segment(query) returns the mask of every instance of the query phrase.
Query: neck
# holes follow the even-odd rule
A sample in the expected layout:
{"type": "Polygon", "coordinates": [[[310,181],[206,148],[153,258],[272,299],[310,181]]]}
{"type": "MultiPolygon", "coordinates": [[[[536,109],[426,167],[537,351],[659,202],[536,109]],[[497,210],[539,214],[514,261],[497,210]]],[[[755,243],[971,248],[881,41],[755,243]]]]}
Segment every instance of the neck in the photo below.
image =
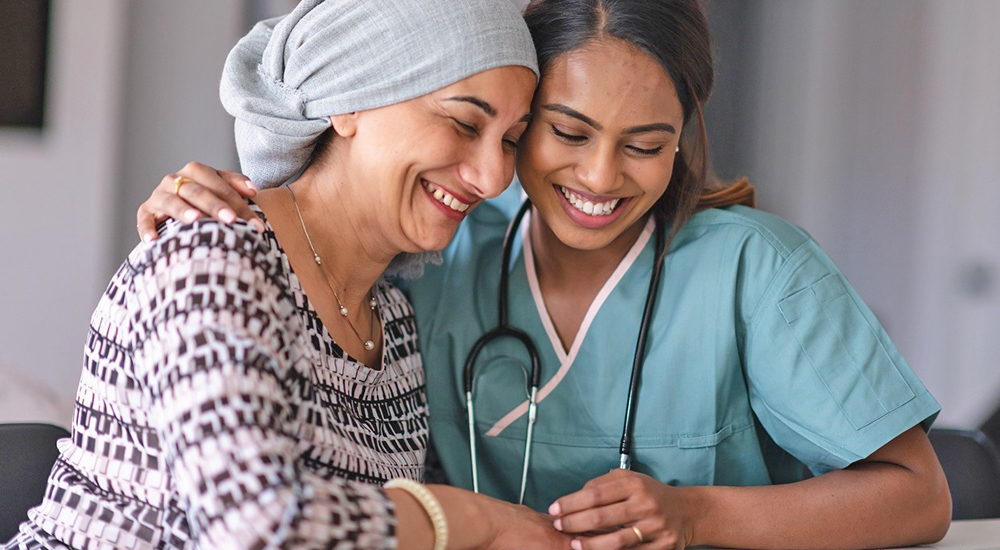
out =
{"type": "Polygon", "coordinates": [[[537,273],[540,280],[552,281],[560,286],[567,285],[584,288],[597,284],[603,284],[611,275],[637,240],[646,224],[646,218],[640,219],[609,244],[598,249],[584,250],[571,247],[561,241],[538,213],[533,208],[529,229],[537,273]]]}
{"type": "Polygon", "coordinates": [[[351,308],[368,302],[370,291],[392,260],[398,253],[385,238],[377,223],[377,211],[348,184],[345,176],[332,169],[317,168],[308,170],[289,187],[294,194],[294,203],[288,189],[274,189],[269,192],[287,221],[285,226],[293,239],[299,242],[311,258],[314,250],[321,260],[319,267],[344,304],[351,308]],[[302,228],[303,223],[312,243],[310,248],[302,228]],[[302,216],[301,223],[295,208],[296,201],[302,216]]]}

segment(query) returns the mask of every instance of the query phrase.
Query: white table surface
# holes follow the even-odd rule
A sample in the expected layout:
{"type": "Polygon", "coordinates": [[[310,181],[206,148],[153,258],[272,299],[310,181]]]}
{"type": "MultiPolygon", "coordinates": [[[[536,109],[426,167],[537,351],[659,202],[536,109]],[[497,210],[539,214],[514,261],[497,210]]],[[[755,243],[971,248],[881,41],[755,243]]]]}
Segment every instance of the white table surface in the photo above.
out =
{"type": "Polygon", "coordinates": [[[983,520],[973,520],[953,521],[948,533],[942,541],[936,544],[916,547],[911,547],[911,549],[927,550],[931,549],[952,550],[1000,550],[1000,519],[987,519],[983,520]]]}
{"type": "MultiPolygon", "coordinates": [[[[983,520],[973,520],[953,521],[947,534],[943,540],[936,544],[895,549],[896,550],[1000,550],[1000,519],[987,519],[983,520]]],[[[721,550],[708,547],[696,547],[708,550],[721,550]]]]}

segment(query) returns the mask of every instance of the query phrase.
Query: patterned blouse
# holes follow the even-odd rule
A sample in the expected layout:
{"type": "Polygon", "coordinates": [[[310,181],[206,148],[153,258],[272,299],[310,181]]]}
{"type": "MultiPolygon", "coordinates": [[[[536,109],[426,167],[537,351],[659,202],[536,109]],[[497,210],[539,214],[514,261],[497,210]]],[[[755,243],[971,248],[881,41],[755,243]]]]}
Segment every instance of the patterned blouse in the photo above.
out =
{"type": "Polygon", "coordinates": [[[62,440],[42,504],[32,510],[6,549],[62,548],[99,549],[282,548],[395,549],[393,506],[376,484],[395,477],[421,478],[428,436],[425,388],[412,308],[400,291],[380,281],[376,293],[384,329],[383,369],[374,371],[344,353],[326,332],[271,230],[259,234],[244,224],[229,226],[201,220],[192,225],[169,224],[157,242],[137,247],[114,276],[91,320],[71,439],[62,440]]]}

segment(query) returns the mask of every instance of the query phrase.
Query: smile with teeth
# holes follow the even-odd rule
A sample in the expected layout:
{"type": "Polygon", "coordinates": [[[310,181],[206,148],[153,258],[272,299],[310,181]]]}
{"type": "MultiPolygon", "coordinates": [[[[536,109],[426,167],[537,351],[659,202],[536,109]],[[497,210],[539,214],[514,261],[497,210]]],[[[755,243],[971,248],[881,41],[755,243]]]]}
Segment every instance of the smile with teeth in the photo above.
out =
{"type": "Polygon", "coordinates": [[[560,190],[569,203],[577,209],[591,216],[603,216],[612,213],[621,200],[619,197],[608,201],[596,203],[582,197],[562,186],[558,186],[560,190]]]}
{"type": "Polygon", "coordinates": [[[422,184],[433,196],[437,201],[458,212],[465,212],[471,205],[462,202],[451,195],[446,191],[425,180],[422,180],[422,184]]]}

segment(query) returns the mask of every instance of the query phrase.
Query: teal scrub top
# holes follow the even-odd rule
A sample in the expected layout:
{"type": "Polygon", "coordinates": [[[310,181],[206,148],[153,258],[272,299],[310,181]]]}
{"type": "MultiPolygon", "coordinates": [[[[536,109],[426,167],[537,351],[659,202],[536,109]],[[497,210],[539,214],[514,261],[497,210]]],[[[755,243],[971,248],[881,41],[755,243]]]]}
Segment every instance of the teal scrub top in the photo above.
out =
{"type": "MultiPolygon", "coordinates": [[[[921,421],[927,429],[941,408],[906,364],[880,324],[830,259],[804,231],[763,211],[735,206],[698,212],[677,235],[667,255],[650,330],[647,356],[641,377],[634,428],[633,469],[669,484],[752,486],[797,481],[804,475],[803,465],[816,474],[849,466],[921,421]]],[[[654,242],[652,221],[594,302],[571,350],[563,351],[537,289],[529,241],[518,237],[510,267],[510,320],[533,338],[541,356],[541,388],[524,504],[539,510],[617,466],[631,367],[652,266],[654,242]]],[[[497,324],[497,301],[502,241],[511,212],[487,203],[474,210],[462,225],[439,266],[429,265],[423,278],[410,283],[426,372],[431,439],[450,483],[467,489],[472,486],[462,370],[474,341],[497,324]]],[[[521,347],[508,340],[488,345],[477,362],[474,389],[480,486],[486,494],[516,502],[520,484],[526,422],[528,356],[521,347]]]]}

